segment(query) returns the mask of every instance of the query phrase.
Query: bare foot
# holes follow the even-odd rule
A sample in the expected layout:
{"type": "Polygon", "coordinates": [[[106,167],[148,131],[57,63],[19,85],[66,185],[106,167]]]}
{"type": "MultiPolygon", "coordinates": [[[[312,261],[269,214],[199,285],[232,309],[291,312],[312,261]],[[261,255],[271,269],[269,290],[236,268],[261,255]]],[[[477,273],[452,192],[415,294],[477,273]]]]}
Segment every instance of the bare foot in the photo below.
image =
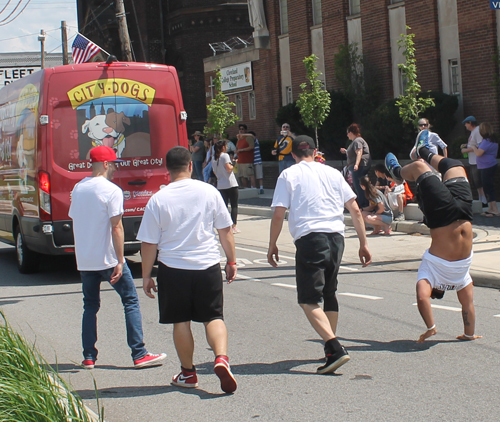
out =
{"type": "Polygon", "coordinates": [[[436,328],[433,328],[426,331],[426,332],[421,335],[417,341],[417,343],[422,343],[428,338],[436,334],[437,332],[436,328]]]}
{"type": "Polygon", "coordinates": [[[382,233],[382,230],[375,230],[373,231],[369,234],[367,235],[376,235],[382,233]]]}
{"type": "Polygon", "coordinates": [[[392,231],[392,227],[389,227],[386,231],[385,229],[384,235],[391,235],[392,231]]]}
{"type": "Polygon", "coordinates": [[[465,341],[471,341],[477,339],[482,338],[482,336],[474,335],[472,337],[468,337],[464,334],[456,337],[458,340],[465,341]]]}

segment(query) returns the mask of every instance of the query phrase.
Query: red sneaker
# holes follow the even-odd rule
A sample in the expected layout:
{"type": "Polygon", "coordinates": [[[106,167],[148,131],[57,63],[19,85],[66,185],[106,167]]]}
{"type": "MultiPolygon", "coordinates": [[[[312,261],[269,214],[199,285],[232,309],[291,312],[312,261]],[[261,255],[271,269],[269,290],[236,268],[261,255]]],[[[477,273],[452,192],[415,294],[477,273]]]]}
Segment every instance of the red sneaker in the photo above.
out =
{"type": "Polygon", "coordinates": [[[158,354],[154,354],[148,353],[142,358],[134,361],[134,367],[137,368],[141,368],[154,366],[161,365],[161,361],[165,359],[167,355],[164,353],[158,354]]]}
{"type": "Polygon", "coordinates": [[[184,369],[181,365],[181,372],[173,377],[171,383],[172,385],[187,388],[194,388],[198,387],[197,377],[196,370],[194,366],[191,370],[184,369]]]}
{"type": "Polygon", "coordinates": [[[230,369],[229,360],[227,356],[222,355],[216,357],[214,367],[214,371],[219,378],[221,383],[221,388],[224,392],[229,393],[233,393],[237,388],[237,384],[235,379],[230,369]]]}
{"type": "Polygon", "coordinates": [[[85,369],[94,369],[95,365],[95,361],[93,360],[89,360],[85,359],[87,360],[83,360],[82,365],[85,369]]]}

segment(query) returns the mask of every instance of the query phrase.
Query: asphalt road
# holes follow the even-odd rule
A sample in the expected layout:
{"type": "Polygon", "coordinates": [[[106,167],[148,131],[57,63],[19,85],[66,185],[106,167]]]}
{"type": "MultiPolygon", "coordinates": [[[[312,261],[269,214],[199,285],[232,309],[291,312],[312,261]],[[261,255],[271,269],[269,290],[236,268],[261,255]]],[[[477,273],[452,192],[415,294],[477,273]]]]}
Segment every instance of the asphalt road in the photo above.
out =
{"type": "Polygon", "coordinates": [[[36,344],[49,363],[57,368],[93,410],[97,409],[94,387],[95,380],[107,422],[144,421],[310,421],[498,421],[498,407],[500,296],[497,290],[476,287],[477,332],[485,338],[472,342],[459,342],[454,338],[463,332],[459,304],[454,293],[449,291],[434,310],[439,334],[423,344],[416,344],[415,340],[425,328],[414,303],[415,271],[399,270],[384,264],[364,268],[347,261],[341,270],[339,287],[340,317],[338,336],[351,354],[351,360],[334,375],[322,376],[314,374],[323,354],[322,344],[296,303],[293,254],[282,252],[280,269],[268,267],[264,249],[238,243],[239,278],[225,289],[225,317],[229,332],[230,360],[239,386],[234,395],[223,395],[212,369],[213,356],[206,343],[202,326],[195,323],[196,360],[200,387],[191,391],[170,386],[171,376],[178,371],[179,365],[173,344],[171,327],[158,324],[157,302],[144,296],[141,288],[140,263],[132,263],[141,301],[146,345],[151,352],[165,351],[169,357],[162,367],[134,370],[126,342],[122,306],[118,296],[109,285],[103,284],[101,310],[99,314],[99,357],[96,368],[90,372],[77,366],[81,359],[80,332],[82,300],[79,276],[71,259],[49,258],[38,275],[23,276],[17,272],[13,248],[0,246],[0,306],[11,323],[36,344]]]}

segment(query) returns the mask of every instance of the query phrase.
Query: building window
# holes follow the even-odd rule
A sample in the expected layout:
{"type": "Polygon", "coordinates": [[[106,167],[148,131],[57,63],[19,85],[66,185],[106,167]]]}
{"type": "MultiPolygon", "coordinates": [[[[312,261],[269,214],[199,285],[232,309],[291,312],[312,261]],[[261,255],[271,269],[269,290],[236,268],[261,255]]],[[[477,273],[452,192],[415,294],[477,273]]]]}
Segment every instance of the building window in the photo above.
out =
{"type": "Polygon", "coordinates": [[[403,2],[406,0],[391,0],[390,4],[391,3],[392,4],[401,3],[399,2],[403,2]]]}
{"type": "Polygon", "coordinates": [[[256,105],[255,94],[252,90],[252,92],[249,92],[248,96],[249,102],[249,118],[252,120],[256,119],[256,105]]]}
{"type": "Polygon", "coordinates": [[[312,0],[313,18],[313,25],[318,25],[322,24],[322,15],[321,4],[321,0],[312,0]]]}
{"type": "Polygon", "coordinates": [[[287,0],[280,0],[279,5],[280,3],[280,16],[281,30],[281,34],[288,34],[288,9],[287,0]]]}
{"type": "Polygon", "coordinates": [[[407,87],[407,78],[404,72],[400,67],[399,70],[399,79],[400,91],[400,95],[404,95],[407,87]]]}
{"type": "Polygon", "coordinates": [[[292,88],[291,86],[287,86],[286,89],[286,104],[289,104],[293,102],[293,97],[292,88]]]}
{"type": "Polygon", "coordinates": [[[355,15],[360,13],[360,0],[349,0],[350,11],[350,15],[355,15]]]}
{"type": "Polygon", "coordinates": [[[239,121],[243,120],[243,111],[242,98],[241,94],[236,94],[235,98],[236,110],[236,116],[237,114],[239,121]]]}
{"type": "Polygon", "coordinates": [[[458,59],[453,59],[449,61],[450,85],[450,94],[453,95],[459,95],[460,93],[459,69],[458,59]]]}

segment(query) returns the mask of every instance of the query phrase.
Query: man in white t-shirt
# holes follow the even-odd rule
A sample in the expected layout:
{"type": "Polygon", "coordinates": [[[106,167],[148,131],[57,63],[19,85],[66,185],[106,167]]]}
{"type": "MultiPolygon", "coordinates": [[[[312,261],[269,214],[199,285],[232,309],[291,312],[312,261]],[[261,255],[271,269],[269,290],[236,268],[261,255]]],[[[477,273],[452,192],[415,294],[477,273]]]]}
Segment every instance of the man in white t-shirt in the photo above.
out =
{"type": "Polygon", "coordinates": [[[339,171],[323,164],[313,161],[316,151],[315,144],[312,138],[303,135],[295,138],[292,144],[292,153],[297,164],[286,169],[279,175],[272,203],[272,207],[274,211],[271,224],[268,263],[277,268],[278,254],[277,240],[281,232],[286,210],[289,209],[288,225],[296,247],[296,278],[298,301],[312,326],[325,342],[326,364],[316,369],[319,374],[332,373],[351,358],[335,336],[338,318],[338,302],[336,297],[337,277],[344,249],[344,206],[348,209],[352,216],[354,226],[360,241],[359,257],[364,267],[371,263],[371,255],[368,248],[363,218],[355,200],[356,196],[339,171]],[[324,301],[323,309],[318,305],[324,301]]]}
{"type": "Polygon", "coordinates": [[[227,354],[227,331],[223,318],[223,287],[220,263],[220,254],[214,229],[218,231],[220,242],[227,258],[225,268],[226,278],[229,284],[235,279],[237,273],[234,239],[232,229],[232,220],[219,192],[215,187],[191,178],[192,164],[190,155],[186,148],[178,146],[171,149],[166,155],[166,164],[172,182],[150,198],[147,204],[137,238],[142,241],[142,261],[143,289],[148,297],[155,298],[151,291],[158,292],[160,323],[173,324],[174,343],[181,363],[181,372],[172,378],[171,384],[182,387],[193,388],[198,386],[196,369],[193,363],[194,342],[191,330],[191,321],[202,322],[205,327],[207,340],[215,356],[214,371],[220,379],[222,391],[230,394],[236,390],[237,384],[231,371],[227,354]],[[157,250],[159,264],[157,286],[151,276],[157,250]]]}
{"type": "Polygon", "coordinates": [[[483,139],[479,132],[479,125],[474,116],[469,116],[462,121],[468,131],[470,131],[470,135],[468,139],[468,143],[461,145],[461,152],[468,155],[469,167],[469,173],[470,177],[473,181],[478,193],[478,198],[483,204],[487,205],[487,200],[483,189],[482,182],[477,165],[477,158],[475,153],[473,147],[478,148],[483,139]]]}
{"type": "Polygon", "coordinates": [[[76,261],[81,275],[84,300],[84,309],[82,325],[83,360],[82,365],[89,370],[94,368],[98,352],[95,346],[97,339],[97,313],[100,307],[100,285],[103,280],[108,281],[120,296],[124,307],[127,331],[127,341],[131,350],[135,368],[139,368],[157,365],[166,358],[166,354],[151,354],[147,352],[143,341],[142,320],[139,301],[133,279],[124,257],[124,232],[122,223],[123,205],[123,192],[117,185],[111,182],[119,161],[114,150],[106,146],[98,146],[90,150],[90,160],[92,164],[92,176],[85,178],[76,184],[72,192],[69,216],[73,221],[76,261]]]}

